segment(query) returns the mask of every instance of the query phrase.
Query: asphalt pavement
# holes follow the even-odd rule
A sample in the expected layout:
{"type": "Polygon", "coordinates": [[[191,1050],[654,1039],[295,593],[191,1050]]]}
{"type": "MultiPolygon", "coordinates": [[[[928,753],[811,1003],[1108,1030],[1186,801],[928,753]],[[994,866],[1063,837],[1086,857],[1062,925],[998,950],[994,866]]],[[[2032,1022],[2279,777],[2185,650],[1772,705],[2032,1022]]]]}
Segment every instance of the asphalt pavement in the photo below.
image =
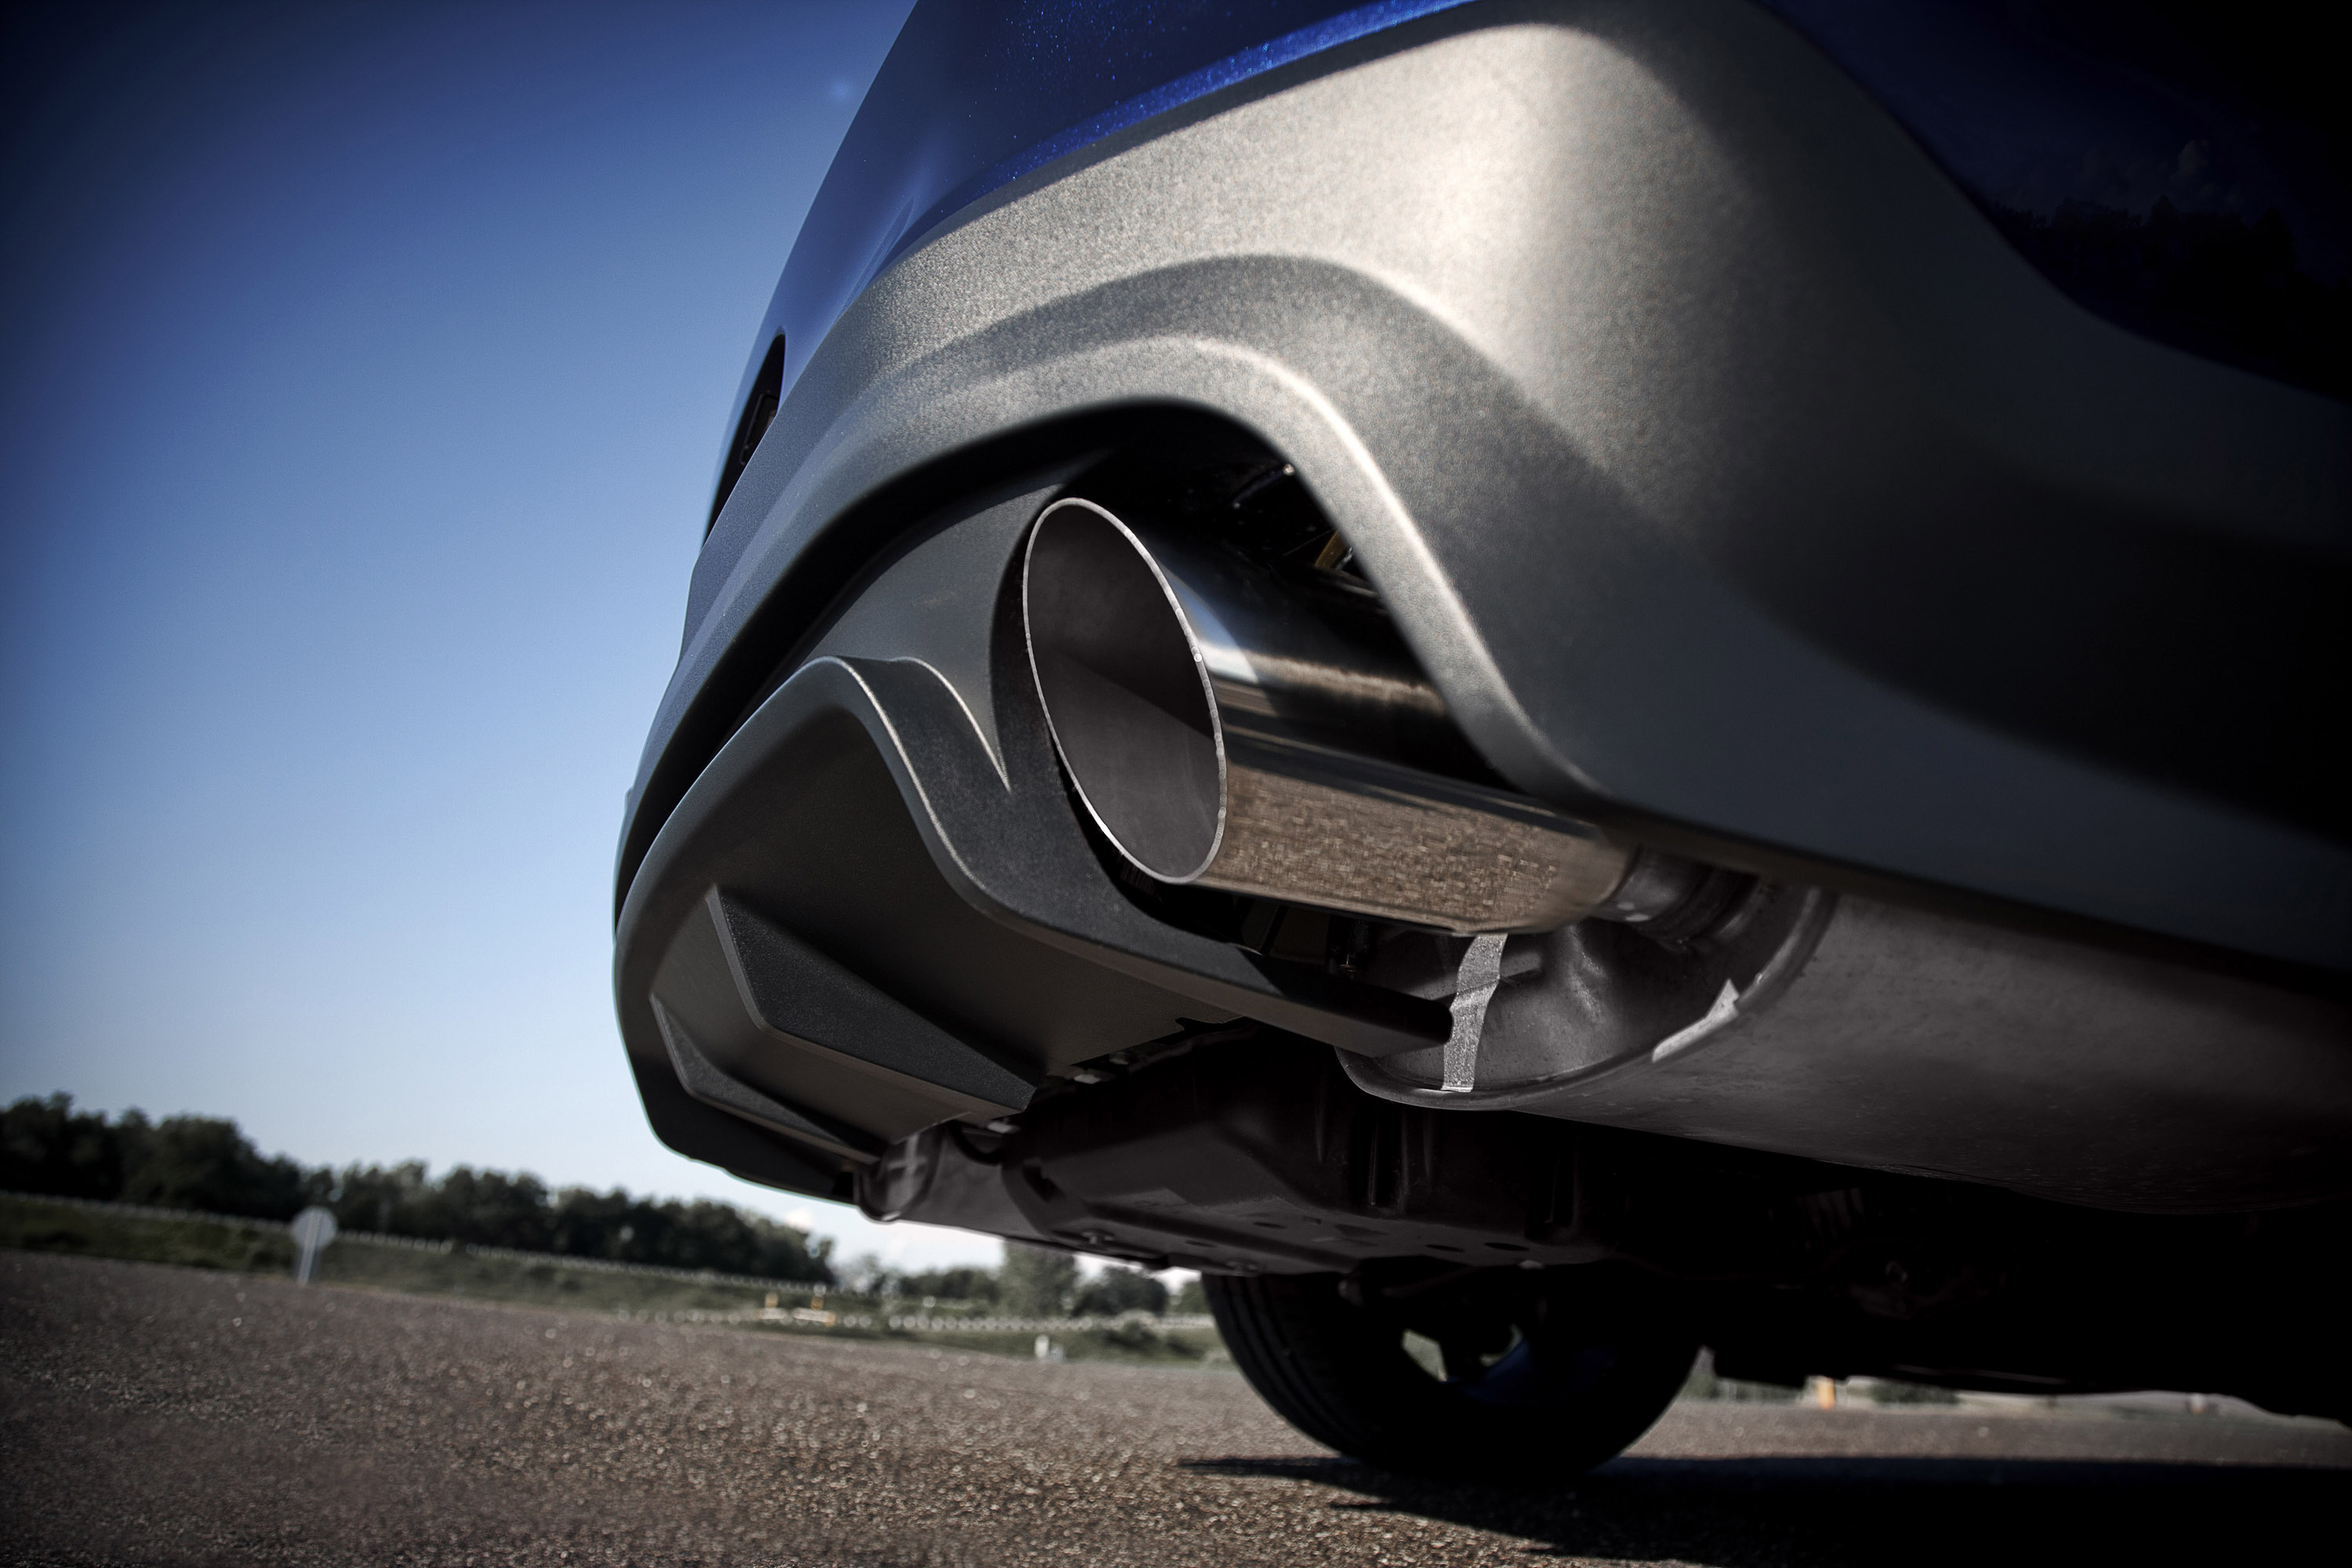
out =
{"type": "Polygon", "coordinates": [[[2352,1432],[2314,1423],[1684,1403],[1625,1457],[1575,1485],[1537,1492],[1399,1479],[1336,1458],[1289,1430],[1231,1373],[1022,1362],[899,1345],[660,1324],[290,1284],[251,1277],[16,1253],[0,1255],[0,1562],[15,1563],[1240,1564],[1621,1563],[1721,1564],[2340,1561],[2352,1491],[2352,1432]]]}

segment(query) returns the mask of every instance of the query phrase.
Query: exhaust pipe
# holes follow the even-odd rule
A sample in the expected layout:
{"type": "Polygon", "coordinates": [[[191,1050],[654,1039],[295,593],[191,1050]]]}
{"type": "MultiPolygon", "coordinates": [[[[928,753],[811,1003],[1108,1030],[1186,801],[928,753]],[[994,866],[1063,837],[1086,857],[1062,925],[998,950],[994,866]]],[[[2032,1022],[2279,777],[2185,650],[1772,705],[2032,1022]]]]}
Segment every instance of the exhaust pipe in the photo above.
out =
{"type": "Polygon", "coordinates": [[[1587,825],[1522,797],[1450,776],[1485,772],[1371,593],[1331,574],[1281,574],[1210,542],[1139,530],[1088,500],[1063,499],[1038,518],[1024,557],[1023,609],[1030,662],[1054,742],[1085,809],[1126,860],[1164,884],[1194,885],[1465,933],[1554,930],[1609,904],[1626,882],[1631,852],[1587,825]]]}

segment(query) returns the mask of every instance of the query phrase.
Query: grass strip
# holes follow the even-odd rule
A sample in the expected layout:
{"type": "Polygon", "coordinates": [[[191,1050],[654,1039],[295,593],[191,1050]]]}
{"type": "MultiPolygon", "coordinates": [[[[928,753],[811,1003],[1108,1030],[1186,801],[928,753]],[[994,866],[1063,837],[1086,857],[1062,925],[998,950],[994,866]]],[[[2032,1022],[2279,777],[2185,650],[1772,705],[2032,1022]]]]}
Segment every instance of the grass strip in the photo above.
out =
{"type": "MultiPolygon", "coordinates": [[[[914,1343],[994,1355],[1034,1357],[1037,1334],[1026,1331],[889,1329],[884,1304],[779,1282],[772,1290],[716,1278],[705,1280],[567,1267],[562,1261],[373,1244],[349,1237],[331,1243],[320,1258],[317,1283],[420,1296],[462,1299],[670,1321],[709,1321],[755,1313],[773,1302],[783,1309],[809,1306],[819,1294],[843,1316],[872,1320],[873,1324],[737,1321],[724,1325],[750,1331],[914,1343]]],[[[295,1247],[286,1229],[207,1215],[171,1219],[17,1196],[0,1196],[0,1247],[258,1274],[291,1275],[295,1247]]],[[[1161,1365],[1232,1366],[1215,1330],[1192,1327],[1164,1331],[1147,1321],[1129,1320],[1095,1328],[1051,1333],[1048,1345],[1067,1359],[1161,1365]]],[[[933,1321],[955,1310],[943,1302],[925,1314],[933,1321]]]]}

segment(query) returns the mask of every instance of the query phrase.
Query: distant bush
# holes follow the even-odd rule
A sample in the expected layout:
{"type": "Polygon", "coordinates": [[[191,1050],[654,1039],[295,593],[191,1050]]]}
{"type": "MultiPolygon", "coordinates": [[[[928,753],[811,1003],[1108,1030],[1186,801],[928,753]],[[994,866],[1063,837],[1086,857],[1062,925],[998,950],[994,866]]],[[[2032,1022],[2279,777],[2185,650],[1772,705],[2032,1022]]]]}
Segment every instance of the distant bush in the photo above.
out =
{"type": "MultiPolygon", "coordinates": [[[[1013,1317],[1114,1317],[1139,1312],[1158,1318],[1171,1311],[1206,1311],[1197,1281],[1188,1282],[1183,1296],[1173,1298],[1167,1284],[1134,1266],[1112,1263],[1091,1279],[1082,1278],[1076,1258],[1061,1252],[1008,1243],[1004,1269],[970,1265],[910,1272],[877,1269],[869,1282],[876,1293],[926,1301],[996,1308],[1013,1317]]],[[[847,1279],[864,1279],[856,1260],[846,1266],[835,1265],[847,1279]]]]}
{"type": "Polygon", "coordinates": [[[1072,1254],[1007,1240],[1003,1245],[1003,1261],[1000,1274],[1003,1307],[1013,1316],[1033,1318],[1057,1317],[1068,1314],[1078,1288],[1079,1266],[1072,1254]]]}
{"type": "Polygon", "coordinates": [[[893,1275],[896,1293],[901,1296],[992,1305],[1000,1300],[1002,1291],[996,1270],[983,1266],[962,1266],[893,1275]]]}
{"type": "Polygon", "coordinates": [[[1138,1268],[1112,1265],[1076,1289],[1073,1308],[1076,1315],[1085,1317],[1115,1317],[1125,1312],[1140,1311],[1158,1317],[1169,1311],[1170,1291],[1164,1283],[1138,1268]]]}
{"type": "Polygon", "coordinates": [[[1947,1388],[1880,1379],[1856,1378],[1853,1382],[1857,1392],[1865,1394],[1873,1404],[1884,1405],[1949,1405],[1960,1403],[1958,1393],[1947,1388]]]}
{"type": "Polygon", "coordinates": [[[1096,1331],[1108,1348],[1148,1354],[1157,1350],[1168,1338],[1160,1324],[1139,1312],[1118,1318],[1107,1327],[1096,1331]]]}
{"type": "Polygon", "coordinates": [[[0,1190],[135,1203],[283,1221],[309,1204],[327,1205],[348,1229],[814,1283],[834,1283],[830,1241],[719,1203],[637,1198],[618,1188],[604,1194],[578,1186],[551,1192],[535,1176],[457,1166],[434,1180],[423,1163],[307,1168],[284,1156],[263,1157],[232,1121],[183,1115],[153,1123],[134,1109],[118,1119],[74,1110],[68,1096],[20,1100],[0,1113],[0,1190]]]}
{"type": "MultiPolygon", "coordinates": [[[[223,1223],[210,1216],[169,1220],[100,1208],[70,1207],[40,1200],[0,1199],[0,1248],[121,1258],[247,1272],[284,1273],[293,1262],[294,1246],[286,1230],[223,1223]]],[[[401,1247],[403,1256],[419,1256],[401,1247]]]]}

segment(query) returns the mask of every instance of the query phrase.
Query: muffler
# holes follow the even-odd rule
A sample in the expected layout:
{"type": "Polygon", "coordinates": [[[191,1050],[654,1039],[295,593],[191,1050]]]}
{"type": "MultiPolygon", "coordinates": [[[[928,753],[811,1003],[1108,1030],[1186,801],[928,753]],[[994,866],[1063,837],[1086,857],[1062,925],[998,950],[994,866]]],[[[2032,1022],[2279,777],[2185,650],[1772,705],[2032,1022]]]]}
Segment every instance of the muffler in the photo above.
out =
{"type": "Polygon", "coordinates": [[[1029,658],[1053,740],[1085,809],[1118,853],[1150,878],[1465,933],[1554,930],[1599,909],[1625,883],[1632,853],[1589,826],[1528,799],[1471,780],[1485,772],[1370,589],[1332,571],[1275,569],[1215,542],[1138,528],[1087,500],[1064,499],[1040,515],[1024,554],[1023,606],[1029,658]]]}

